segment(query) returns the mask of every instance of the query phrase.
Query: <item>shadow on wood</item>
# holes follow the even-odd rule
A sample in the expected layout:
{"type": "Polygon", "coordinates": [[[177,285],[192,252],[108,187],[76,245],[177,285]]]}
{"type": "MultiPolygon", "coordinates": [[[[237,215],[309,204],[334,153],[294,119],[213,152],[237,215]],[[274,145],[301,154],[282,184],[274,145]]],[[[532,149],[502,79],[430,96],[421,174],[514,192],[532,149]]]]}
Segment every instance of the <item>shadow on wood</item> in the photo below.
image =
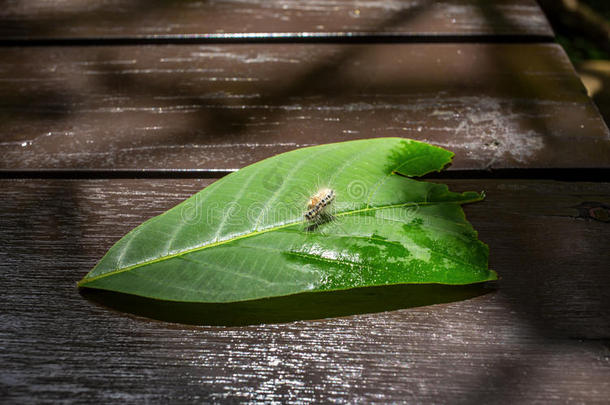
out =
{"type": "Polygon", "coordinates": [[[309,320],[388,311],[465,300],[494,291],[491,282],[473,285],[457,286],[431,284],[415,285],[411,284],[361,288],[329,292],[308,293],[233,303],[191,303],[160,301],[133,295],[101,290],[82,288],[79,291],[84,297],[97,304],[115,310],[162,321],[196,325],[233,326],[241,326],[268,323],[283,323],[301,320],[309,320]]]}

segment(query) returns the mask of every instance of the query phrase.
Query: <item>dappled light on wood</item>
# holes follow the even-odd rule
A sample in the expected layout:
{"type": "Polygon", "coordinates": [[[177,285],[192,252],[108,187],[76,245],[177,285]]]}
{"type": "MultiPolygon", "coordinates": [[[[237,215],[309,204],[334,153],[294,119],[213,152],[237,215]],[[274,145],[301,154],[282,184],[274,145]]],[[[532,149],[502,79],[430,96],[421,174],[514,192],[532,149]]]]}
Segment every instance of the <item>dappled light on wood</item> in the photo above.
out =
{"type": "MultiPolygon", "coordinates": [[[[608,130],[535,0],[453,0],[449,1],[187,0],[10,0],[0,9],[0,217],[2,311],[0,397],[6,403],[74,402],[201,403],[252,402],[279,403],[535,403],[562,402],[605,403],[610,395],[608,363],[609,313],[608,236],[610,141],[608,130]],[[463,207],[468,218],[490,248],[489,265],[502,276],[494,285],[450,286],[392,286],[258,300],[252,304],[174,304],[76,287],[76,283],[127,231],[170,208],[229,173],[261,159],[304,146],[386,136],[414,138],[453,150],[458,155],[442,181],[455,191],[486,191],[486,201],[463,207]]],[[[588,67],[582,69],[606,88],[606,79],[588,67]]],[[[558,7],[570,1],[540,1],[558,7]]],[[[598,24],[584,25],[591,33],[598,24]]]]}

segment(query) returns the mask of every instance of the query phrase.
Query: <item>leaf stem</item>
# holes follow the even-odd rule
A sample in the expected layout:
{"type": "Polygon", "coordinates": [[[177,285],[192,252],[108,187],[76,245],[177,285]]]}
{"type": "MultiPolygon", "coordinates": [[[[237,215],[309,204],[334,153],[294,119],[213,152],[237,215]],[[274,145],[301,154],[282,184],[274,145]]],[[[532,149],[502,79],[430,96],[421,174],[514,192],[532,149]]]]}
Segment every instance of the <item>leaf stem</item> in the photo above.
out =
{"type": "MultiPolygon", "coordinates": [[[[306,219],[280,225],[249,233],[236,236],[231,238],[186,250],[181,252],[134,264],[125,268],[119,269],[104,273],[94,277],[87,278],[87,276],[77,283],[78,288],[84,286],[88,283],[113,275],[129,271],[137,268],[178,257],[198,251],[226,244],[238,240],[297,225],[307,223],[306,219]]],[[[436,204],[440,202],[409,202],[406,203],[373,207],[366,207],[358,210],[348,211],[334,215],[339,217],[385,209],[414,206],[424,206],[436,204]]],[[[481,201],[484,197],[480,194],[477,198],[473,198],[461,201],[451,201],[451,203],[466,204],[474,202],[481,201]]]]}

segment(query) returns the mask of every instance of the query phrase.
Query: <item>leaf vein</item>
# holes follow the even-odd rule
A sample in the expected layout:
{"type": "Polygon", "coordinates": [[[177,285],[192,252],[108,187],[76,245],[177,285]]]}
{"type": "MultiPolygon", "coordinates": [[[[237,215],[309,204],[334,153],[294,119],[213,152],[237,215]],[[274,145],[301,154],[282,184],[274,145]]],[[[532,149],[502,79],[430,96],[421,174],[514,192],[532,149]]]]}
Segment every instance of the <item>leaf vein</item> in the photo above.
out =
{"type": "MultiPolygon", "coordinates": [[[[78,284],[80,287],[92,281],[135,269],[141,267],[188,254],[194,252],[226,244],[233,241],[255,236],[265,233],[290,227],[306,223],[306,220],[294,221],[296,222],[287,223],[257,231],[235,236],[229,239],[224,240],[197,247],[173,254],[147,261],[141,262],[125,268],[121,268],[101,274],[97,276],[89,278],[85,277],[78,284]]],[[[357,214],[391,208],[405,207],[417,205],[432,205],[436,203],[429,202],[427,203],[405,203],[374,207],[367,207],[357,210],[340,213],[336,214],[337,217],[357,214]]],[[[461,201],[453,201],[453,203],[463,204],[480,201],[480,197],[469,199],[461,201]]]]}

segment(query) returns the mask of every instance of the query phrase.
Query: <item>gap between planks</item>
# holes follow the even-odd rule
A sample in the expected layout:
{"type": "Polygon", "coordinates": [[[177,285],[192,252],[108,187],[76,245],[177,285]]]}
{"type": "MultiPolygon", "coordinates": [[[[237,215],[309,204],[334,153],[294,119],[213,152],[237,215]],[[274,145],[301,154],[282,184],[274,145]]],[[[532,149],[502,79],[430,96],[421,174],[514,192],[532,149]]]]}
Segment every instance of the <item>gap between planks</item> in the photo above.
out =
{"type": "Polygon", "coordinates": [[[300,33],[276,33],[185,35],[159,35],[135,37],[77,38],[56,38],[34,39],[21,38],[11,39],[0,39],[0,47],[66,46],[120,46],[143,45],[183,45],[244,44],[310,44],[314,43],[335,44],[357,44],[392,43],[415,44],[438,43],[454,44],[467,43],[498,44],[514,44],[555,43],[554,37],[549,35],[517,35],[513,34],[507,35],[482,34],[464,35],[437,35],[419,34],[415,35],[395,34],[361,33],[325,33],[304,32],[300,33]]]}
{"type": "MultiPolygon", "coordinates": [[[[228,170],[220,169],[129,169],[103,170],[69,169],[24,169],[22,170],[0,170],[0,179],[139,179],[214,179],[221,178],[240,169],[232,169],[228,170]]],[[[498,179],[549,180],[579,182],[607,182],[610,177],[610,168],[516,168],[512,169],[478,170],[451,170],[430,173],[418,178],[425,179],[498,179]]]]}

